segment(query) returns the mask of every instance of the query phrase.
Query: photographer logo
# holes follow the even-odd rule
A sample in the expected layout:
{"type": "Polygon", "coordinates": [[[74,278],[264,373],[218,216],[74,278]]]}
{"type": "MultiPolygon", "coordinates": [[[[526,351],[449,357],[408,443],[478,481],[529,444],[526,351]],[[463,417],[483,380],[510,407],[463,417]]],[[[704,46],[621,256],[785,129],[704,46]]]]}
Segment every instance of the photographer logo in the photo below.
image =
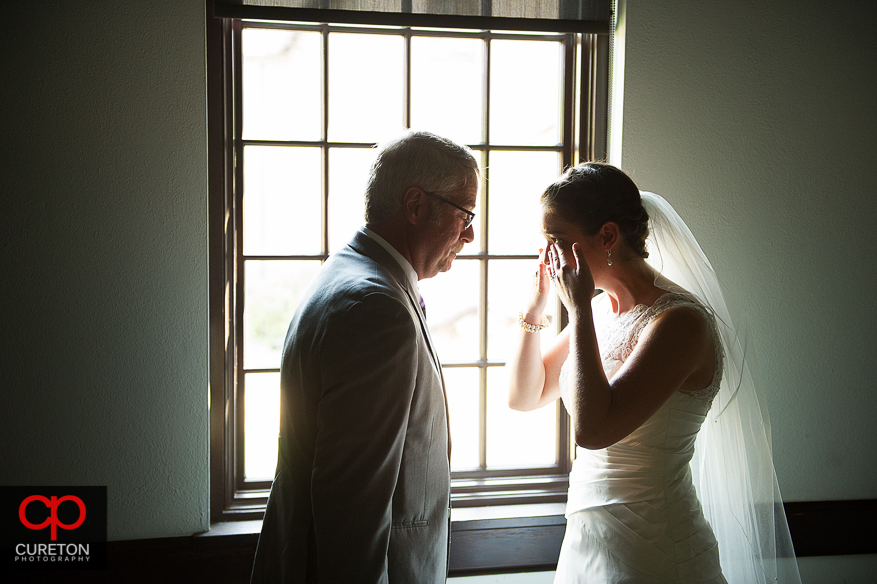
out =
{"type": "Polygon", "coordinates": [[[3,524],[12,528],[3,534],[2,556],[0,566],[15,569],[93,569],[106,567],[106,487],[0,487],[0,510],[5,515],[3,524]],[[9,520],[14,512],[14,521],[9,520]]]}

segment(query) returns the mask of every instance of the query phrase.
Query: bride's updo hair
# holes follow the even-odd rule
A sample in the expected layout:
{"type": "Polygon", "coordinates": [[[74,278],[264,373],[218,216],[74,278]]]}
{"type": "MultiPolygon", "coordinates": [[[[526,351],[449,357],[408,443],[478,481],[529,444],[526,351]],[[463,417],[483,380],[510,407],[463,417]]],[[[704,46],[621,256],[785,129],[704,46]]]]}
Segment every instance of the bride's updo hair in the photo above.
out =
{"type": "Polygon", "coordinates": [[[540,201],[545,210],[557,213],[566,220],[576,224],[586,236],[596,234],[607,221],[616,223],[624,240],[633,252],[646,259],[649,255],[644,247],[649,232],[648,227],[649,215],[643,207],[638,188],[628,175],[616,167],[601,162],[586,162],[570,168],[542,194],[540,201]]]}

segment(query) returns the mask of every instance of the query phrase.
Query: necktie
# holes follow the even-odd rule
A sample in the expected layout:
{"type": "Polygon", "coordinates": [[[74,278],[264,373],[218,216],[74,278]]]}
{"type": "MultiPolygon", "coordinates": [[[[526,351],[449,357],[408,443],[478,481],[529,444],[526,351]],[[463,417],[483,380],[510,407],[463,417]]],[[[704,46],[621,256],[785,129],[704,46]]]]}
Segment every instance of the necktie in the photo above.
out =
{"type": "Polygon", "coordinates": [[[426,311],[424,298],[421,295],[419,298],[419,304],[422,310],[425,319],[426,315],[426,311]]]}

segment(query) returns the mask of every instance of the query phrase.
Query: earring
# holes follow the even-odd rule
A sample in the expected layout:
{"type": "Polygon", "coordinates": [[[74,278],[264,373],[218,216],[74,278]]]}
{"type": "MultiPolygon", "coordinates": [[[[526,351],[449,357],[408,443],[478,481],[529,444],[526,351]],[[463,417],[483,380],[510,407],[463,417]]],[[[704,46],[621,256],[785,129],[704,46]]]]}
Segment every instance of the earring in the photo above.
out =
{"type": "Polygon", "coordinates": [[[608,266],[612,266],[613,264],[611,256],[611,249],[609,250],[607,250],[607,264],[608,266]]]}

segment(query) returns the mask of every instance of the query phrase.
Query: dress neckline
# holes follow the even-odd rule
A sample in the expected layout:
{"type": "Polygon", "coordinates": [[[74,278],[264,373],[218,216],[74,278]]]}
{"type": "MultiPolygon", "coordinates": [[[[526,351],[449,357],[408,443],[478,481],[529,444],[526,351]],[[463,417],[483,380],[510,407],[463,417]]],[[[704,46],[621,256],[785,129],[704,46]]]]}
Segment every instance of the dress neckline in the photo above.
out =
{"type": "MultiPolygon", "coordinates": [[[[612,316],[612,320],[619,321],[625,320],[631,315],[638,315],[643,313],[658,306],[669,296],[679,296],[686,297],[679,292],[665,291],[653,302],[652,306],[642,303],[635,304],[631,309],[624,313],[616,314],[611,311],[611,304],[608,311],[608,316],[612,316]]],[[[603,293],[608,297],[608,293],[604,291],[603,293]]]]}

